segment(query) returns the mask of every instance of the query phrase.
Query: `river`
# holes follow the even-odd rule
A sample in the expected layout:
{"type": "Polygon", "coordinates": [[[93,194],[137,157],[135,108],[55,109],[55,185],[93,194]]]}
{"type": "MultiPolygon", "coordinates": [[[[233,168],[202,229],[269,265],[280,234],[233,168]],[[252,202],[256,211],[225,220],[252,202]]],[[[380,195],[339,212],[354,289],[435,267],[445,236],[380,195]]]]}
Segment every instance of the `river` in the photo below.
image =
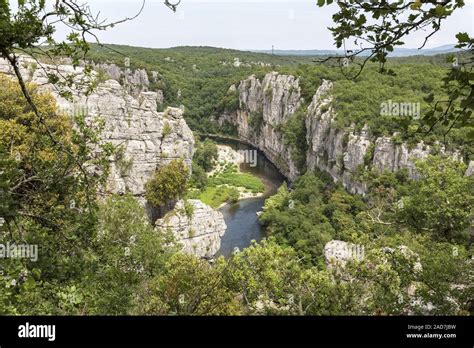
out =
{"type": "MultiPolygon", "coordinates": [[[[220,209],[224,216],[225,221],[227,225],[227,230],[221,240],[221,247],[216,256],[221,256],[228,257],[237,247],[241,250],[249,246],[252,240],[260,241],[264,236],[264,231],[258,221],[257,212],[261,211],[265,201],[268,197],[276,193],[278,189],[285,179],[274,165],[258,150],[257,163],[256,167],[252,167],[248,164],[241,164],[241,171],[251,173],[261,178],[265,185],[266,191],[264,195],[260,197],[245,199],[233,204],[226,205],[220,209]]],[[[225,140],[219,140],[218,144],[230,146],[236,150],[255,150],[252,147],[235,141],[225,140]]]]}

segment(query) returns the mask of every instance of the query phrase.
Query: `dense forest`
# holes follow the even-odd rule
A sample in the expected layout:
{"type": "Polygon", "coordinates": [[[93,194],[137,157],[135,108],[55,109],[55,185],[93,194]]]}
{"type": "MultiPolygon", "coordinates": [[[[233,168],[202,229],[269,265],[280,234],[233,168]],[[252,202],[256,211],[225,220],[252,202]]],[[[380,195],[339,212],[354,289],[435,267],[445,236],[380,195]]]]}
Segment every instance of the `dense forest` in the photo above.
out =
{"type": "MultiPolygon", "coordinates": [[[[56,14],[77,31],[64,43],[54,42],[52,25],[39,17],[45,1],[19,2],[21,16],[12,16],[8,2],[0,0],[0,57],[4,73],[0,77],[0,315],[470,315],[474,314],[473,217],[474,192],[472,127],[472,70],[453,70],[452,56],[386,58],[400,37],[384,43],[382,53],[374,48],[372,61],[352,56],[353,67],[360,63],[364,69],[352,79],[337,61],[316,57],[279,56],[208,47],[183,47],[157,49],[87,43],[81,34],[109,26],[96,23],[90,13],[59,7],[56,14]],[[177,220],[178,227],[199,218],[193,200],[202,202],[208,214],[224,219],[217,208],[240,201],[242,193],[258,196],[268,190],[262,178],[241,171],[238,165],[219,160],[218,144],[198,135],[221,135],[240,141],[235,125],[220,125],[218,119],[242,108],[237,89],[241,81],[254,74],[259,80],[272,71],[296,77],[302,92],[299,107],[284,124],[277,126],[299,170],[295,180],[286,179],[276,193],[266,198],[261,211],[254,211],[265,237],[226,257],[209,257],[183,251],[182,242],[195,238],[197,231],[188,228],[185,236],[155,223],[177,220]],[[433,149],[426,157],[410,159],[412,167],[378,171],[370,165],[375,146],[369,147],[357,171],[349,175],[364,184],[364,192],[352,192],[327,172],[306,167],[308,147],[306,111],[324,79],[334,82],[330,104],[318,106],[321,114],[333,109],[332,127],[338,131],[350,129],[356,134],[366,128],[371,139],[387,135],[395,146],[405,143],[410,149],[422,141],[433,149]],[[164,93],[160,104],[156,93],[132,97],[118,81],[111,81],[99,63],[114,63],[124,70],[144,69],[150,82],[148,90],[164,93]],[[98,115],[112,109],[116,128],[106,125],[103,117],[89,118],[87,111],[68,114],[56,104],[74,101],[71,89],[78,89],[93,100],[108,96],[98,115]],[[420,117],[382,115],[380,107],[385,101],[420,103],[420,117]],[[125,189],[108,190],[111,177],[118,183],[142,180],[146,170],[131,179],[129,173],[137,164],[152,167],[141,192],[125,189]],[[47,63],[55,65],[58,56],[70,71],[81,67],[81,82],[44,69],[44,75],[36,74],[47,63]],[[4,257],[11,244],[39,246],[39,258],[4,257]],[[328,251],[341,245],[352,250],[350,257],[328,257],[328,251]],[[129,135],[118,147],[101,137],[108,131],[108,137],[129,135]],[[25,55],[36,55],[40,50],[42,57],[21,67],[25,55]],[[435,103],[442,98],[450,100],[447,110],[435,103]],[[46,38],[47,46],[38,45],[39,38],[46,38]],[[23,78],[29,74],[42,84],[23,78]],[[174,209],[178,201],[183,209],[174,209]]],[[[249,114],[249,127],[260,131],[264,111],[249,114]]],[[[447,4],[422,14],[444,19],[447,4]]],[[[336,43],[349,36],[346,25],[334,30],[336,43]]],[[[351,18],[358,26],[357,33],[367,29],[365,16],[351,18]]],[[[457,36],[462,47],[474,44],[474,40],[462,33],[457,36]]],[[[215,228],[215,221],[206,220],[197,225],[204,230],[215,228]]],[[[416,1],[410,8],[415,12],[422,4],[416,1]]],[[[467,53],[459,53],[458,58],[472,59],[467,53]]],[[[320,6],[333,1],[317,1],[320,6]]]]}
{"type": "MultiPolygon", "coordinates": [[[[23,194],[2,191],[2,216],[6,217],[4,236],[11,234],[18,240],[34,243],[47,240],[47,257],[38,262],[19,260],[3,260],[1,312],[5,314],[280,314],[423,314],[428,302],[432,312],[442,314],[467,314],[472,296],[472,272],[469,230],[474,186],[471,177],[464,177],[465,165],[447,158],[433,157],[417,164],[421,180],[411,182],[403,172],[368,175],[369,193],[364,197],[350,194],[322,173],[307,172],[289,188],[285,185],[265,205],[261,220],[267,230],[268,240],[250,247],[228,259],[220,258],[212,265],[193,256],[179,253],[171,235],[156,233],[145,217],[142,209],[132,196],[116,196],[87,202],[84,183],[72,173],[64,176],[64,159],[35,121],[16,84],[3,77],[0,98],[2,117],[2,149],[21,154],[19,162],[3,152],[2,184],[8,188],[12,180],[21,180],[21,172],[34,171],[40,179],[33,185],[18,183],[25,190],[23,194]],[[334,238],[366,246],[366,259],[350,262],[342,273],[325,266],[322,254],[325,244],[334,238]],[[415,285],[417,297],[408,295],[415,285]]],[[[39,107],[50,115],[51,126],[75,151],[87,158],[87,151],[82,144],[88,132],[73,129],[72,123],[58,114],[49,96],[31,89],[39,107]]],[[[185,194],[187,176],[177,176],[184,170],[176,163],[173,168],[163,169],[149,185],[149,201],[166,199],[185,194]],[[174,185],[170,190],[166,185],[159,175],[174,185]]],[[[219,177],[207,179],[202,173],[210,170],[216,157],[215,145],[207,141],[197,146],[191,187],[207,187],[209,180],[232,180],[232,170],[219,177]]],[[[363,92],[378,78],[370,71],[362,83],[349,91],[348,103],[339,105],[341,115],[351,115],[350,122],[357,122],[364,115],[344,108],[370,106],[363,92]]],[[[437,65],[410,62],[399,69],[407,74],[423,70],[424,80],[415,78],[404,82],[420,93],[427,84],[435,86],[443,68],[437,65]]],[[[229,84],[250,71],[235,73],[233,68],[218,68],[230,71],[228,78],[206,79],[198,71],[196,79],[208,82],[211,90],[221,88],[224,96],[229,84]]],[[[285,69],[316,69],[330,74],[330,68],[294,65],[292,61],[285,69]]],[[[203,108],[219,109],[219,101],[199,100],[203,108]]],[[[399,90],[396,86],[382,91],[380,97],[399,90]]],[[[311,82],[314,87],[321,77],[307,74],[315,80],[311,82]]],[[[379,119],[380,128],[394,129],[379,119]]],[[[403,83],[399,76],[383,78],[403,83]]],[[[194,58],[193,49],[186,49],[187,55],[194,58]]],[[[188,91],[195,87],[188,81],[188,91]]],[[[169,52],[163,53],[179,60],[169,52]]],[[[186,108],[193,111],[193,103],[186,108]]]]}
{"type": "MultiPolygon", "coordinates": [[[[289,57],[205,47],[182,47],[167,49],[151,49],[112,45],[104,47],[93,46],[89,58],[100,62],[112,62],[123,67],[125,56],[130,58],[131,69],[143,68],[147,70],[151,76],[151,71],[157,71],[160,77],[150,88],[163,89],[165,98],[162,107],[184,105],[186,120],[192,129],[199,132],[233,134],[235,129],[227,127],[221,127],[214,121],[224,112],[230,112],[238,108],[238,98],[233,94],[227,93],[230,86],[236,84],[253,74],[262,79],[266,73],[273,71],[298,77],[306,107],[311,101],[313,96],[323,79],[335,82],[334,95],[334,106],[337,113],[337,126],[341,129],[354,125],[359,130],[368,125],[373,136],[400,134],[401,140],[414,144],[423,139],[428,145],[440,140],[450,149],[459,149],[467,161],[473,153],[472,145],[466,140],[472,128],[464,125],[458,125],[445,136],[448,127],[439,126],[427,134],[427,129],[423,127],[422,118],[380,116],[380,104],[385,101],[419,103],[422,117],[432,106],[430,96],[434,96],[438,99],[446,97],[443,87],[443,78],[449,70],[453,55],[403,57],[389,59],[393,72],[388,75],[380,75],[375,64],[369,64],[365,72],[355,80],[349,80],[335,62],[320,63],[325,57],[289,57]],[[241,64],[234,66],[235,58],[241,64]]],[[[294,128],[295,132],[302,131],[294,128]]]]}

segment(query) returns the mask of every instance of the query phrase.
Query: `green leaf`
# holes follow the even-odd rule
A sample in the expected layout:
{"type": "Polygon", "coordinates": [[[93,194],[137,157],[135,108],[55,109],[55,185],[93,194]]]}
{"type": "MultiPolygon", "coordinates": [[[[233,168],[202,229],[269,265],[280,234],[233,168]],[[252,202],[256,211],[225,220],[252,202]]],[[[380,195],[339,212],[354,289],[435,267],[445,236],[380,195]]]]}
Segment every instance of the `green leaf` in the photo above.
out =
{"type": "Polygon", "coordinates": [[[456,35],[456,37],[460,43],[467,42],[471,41],[470,40],[470,39],[469,35],[465,32],[461,32],[456,35]]]}

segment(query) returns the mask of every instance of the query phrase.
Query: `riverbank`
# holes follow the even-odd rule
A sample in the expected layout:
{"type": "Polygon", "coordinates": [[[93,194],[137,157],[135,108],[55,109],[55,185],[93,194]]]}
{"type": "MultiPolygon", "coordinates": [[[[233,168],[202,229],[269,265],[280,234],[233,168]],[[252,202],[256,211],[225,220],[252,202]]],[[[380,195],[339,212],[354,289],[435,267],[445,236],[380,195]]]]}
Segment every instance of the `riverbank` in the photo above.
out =
{"type": "Polygon", "coordinates": [[[257,176],[247,172],[240,170],[244,163],[244,159],[240,152],[228,145],[219,144],[217,147],[217,158],[211,171],[207,173],[207,181],[206,186],[200,189],[191,190],[189,194],[189,198],[195,198],[216,209],[218,209],[229,203],[234,203],[244,199],[255,198],[263,196],[267,190],[267,186],[263,180],[257,176]]]}
{"type": "MultiPolygon", "coordinates": [[[[218,209],[223,215],[227,226],[227,230],[221,240],[221,247],[216,256],[222,256],[226,257],[230,256],[235,249],[243,250],[251,244],[253,240],[260,242],[265,236],[264,228],[259,224],[258,213],[261,212],[267,198],[275,194],[285,180],[276,167],[259,151],[257,151],[257,159],[255,167],[245,163],[240,164],[240,172],[252,175],[259,178],[263,183],[265,187],[264,192],[259,194],[258,197],[242,198],[238,202],[225,204],[218,209]]],[[[245,151],[256,149],[239,142],[233,142],[227,145],[230,146],[236,151],[242,150],[245,151]]]]}

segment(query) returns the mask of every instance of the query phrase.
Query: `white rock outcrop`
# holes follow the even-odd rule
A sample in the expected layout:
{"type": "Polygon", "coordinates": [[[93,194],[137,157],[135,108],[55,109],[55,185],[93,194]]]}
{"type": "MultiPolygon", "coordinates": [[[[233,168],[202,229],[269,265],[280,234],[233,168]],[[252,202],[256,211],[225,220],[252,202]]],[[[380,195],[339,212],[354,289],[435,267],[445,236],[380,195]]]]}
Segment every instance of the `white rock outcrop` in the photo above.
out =
{"type": "Polygon", "coordinates": [[[222,213],[211,208],[199,200],[190,200],[184,201],[182,200],[177,202],[175,209],[167,214],[161,219],[156,221],[156,229],[172,232],[183,247],[183,251],[189,253],[202,257],[211,258],[217,253],[221,245],[221,238],[224,234],[227,228],[222,213]]]}
{"type": "Polygon", "coordinates": [[[63,100],[57,100],[65,110],[76,110],[80,107],[85,107],[89,118],[100,117],[105,120],[105,128],[101,136],[103,140],[111,143],[121,150],[119,156],[112,159],[107,189],[110,193],[122,193],[129,192],[136,196],[143,196],[145,184],[157,169],[174,159],[183,158],[190,168],[194,149],[194,137],[183,117],[181,109],[169,108],[160,113],[156,112],[156,96],[154,92],[142,92],[137,100],[129,95],[116,80],[108,80],[97,88],[93,94],[87,97],[78,97],[72,104],[63,100]]]}
{"type": "MultiPolygon", "coordinates": [[[[150,73],[150,78],[148,72],[144,69],[136,69],[134,70],[128,67],[121,67],[113,63],[96,63],[92,66],[98,71],[102,71],[105,75],[105,77],[118,81],[133,97],[138,98],[141,92],[148,92],[151,84],[151,82],[158,82],[159,78],[158,72],[154,71],[150,73]]],[[[164,99],[163,92],[159,89],[156,93],[156,100],[157,104],[162,104],[164,99]]]]}
{"type": "MultiPolygon", "coordinates": [[[[66,76],[73,76],[78,83],[83,77],[83,71],[80,67],[76,69],[69,65],[45,66],[46,71],[37,67],[33,59],[23,56],[20,63],[21,72],[26,81],[36,83],[44,90],[50,91],[56,99],[59,108],[71,115],[79,113],[84,114],[88,122],[100,117],[104,122],[104,129],[100,136],[102,141],[111,143],[120,150],[119,155],[110,159],[110,173],[105,191],[109,193],[131,193],[144,203],[145,184],[158,168],[174,159],[182,158],[191,169],[194,146],[193,134],[185,122],[182,109],[170,107],[163,112],[157,112],[158,93],[135,89],[136,97],[131,95],[129,89],[121,85],[118,81],[111,79],[99,84],[91,94],[86,96],[73,89],[73,101],[62,98],[48,81],[46,72],[56,72],[66,76]]],[[[188,201],[193,207],[192,217],[188,217],[184,210],[184,203],[181,201],[176,204],[174,211],[169,212],[163,219],[157,221],[158,228],[171,230],[186,251],[204,257],[211,257],[219,250],[221,236],[225,233],[226,227],[222,214],[199,201],[188,201]]],[[[9,75],[14,75],[13,68],[5,61],[0,59],[0,71],[9,75]]],[[[145,81],[146,72],[135,72],[133,80],[138,86],[145,81]]],[[[103,66],[108,68],[107,73],[116,77],[121,74],[113,65],[103,66]]],[[[147,212],[153,221],[154,210],[147,206],[147,212]]]]}
{"type": "MultiPolygon", "coordinates": [[[[364,194],[367,189],[365,184],[358,181],[355,175],[360,168],[371,168],[375,170],[394,172],[405,168],[412,179],[416,179],[415,160],[426,158],[432,151],[432,147],[421,142],[411,148],[405,143],[395,143],[392,137],[371,137],[367,126],[357,133],[352,127],[345,129],[338,129],[334,126],[335,112],[332,105],[333,99],[331,94],[332,82],[323,80],[307,109],[306,116],[306,140],[308,147],[306,154],[306,166],[308,170],[318,169],[328,172],[334,180],[340,182],[352,193],[364,194]]],[[[228,93],[238,92],[239,108],[233,112],[223,114],[218,121],[222,124],[231,123],[236,127],[240,138],[260,149],[289,180],[294,180],[300,175],[297,165],[292,157],[292,149],[288,146],[281,128],[292,116],[302,104],[301,91],[298,79],[290,75],[283,75],[273,72],[267,74],[262,81],[254,76],[242,81],[237,89],[233,85],[228,93]]],[[[446,151],[442,146],[438,148],[439,152],[460,160],[459,153],[446,151]]],[[[472,167],[466,174],[473,173],[472,167]]]]}
{"type": "Polygon", "coordinates": [[[328,268],[343,267],[348,261],[361,260],[364,258],[364,247],[362,246],[337,240],[332,240],[325,245],[323,253],[324,254],[325,262],[328,268]]]}
{"type": "MultiPolygon", "coordinates": [[[[98,84],[97,88],[88,96],[72,88],[73,100],[67,100],[61,97],[53,86],[48,83],[47,73],[55,73],[64,76],[74,76],[76,82],[80,82],[83,78],[83,68],[79,67],[75,69],[69,65],[61,65],[57,66],[43,65],[44,69],[37,66],[37,62],[28,57],[22,57],[19,65],[22,75],[26,81],[38,84],[41,89],[50,91],[55,98],[60,109],[71,115],[84,114],[87,121],[100,118],[104,121],[104,129],[100,138],[105,142],[109,142],[121,150],[120,155],[111,159],[111,169],[106,190],[110,193],[124,193],[129,192],[138,197],[143,196],[145,184],[157,168],[176,158],[182,158],[190,167],[194,149],[194,137],[183,117],[181,109],[169,108],[163,112],[157,112],[157,92],[139,92],[138,97],[133,97],[118,81],[110,80],[98,84]]],[[[0,59],[0,71],[10,75],[14,74],[12,67],[4,60],[0,59]]]]}
{"type": "Polygon", "coordinates": [[[241,139],[251,144],[263,152],[279,169],[283,174],[291,179],[295,179],[300,174],[291,156],[291,150],[285,144],[282,133],[279,128],[284,124],[299,107],[301,103],[301,92],[298,79],[288,75],[283,75],[273,72],[266,75],[262,82],[254,75],[240,83],[238,88],[240,108],[231,115],[223,115],[226,121],[234,124],[237,128],[238,134],[241,139]]]}

